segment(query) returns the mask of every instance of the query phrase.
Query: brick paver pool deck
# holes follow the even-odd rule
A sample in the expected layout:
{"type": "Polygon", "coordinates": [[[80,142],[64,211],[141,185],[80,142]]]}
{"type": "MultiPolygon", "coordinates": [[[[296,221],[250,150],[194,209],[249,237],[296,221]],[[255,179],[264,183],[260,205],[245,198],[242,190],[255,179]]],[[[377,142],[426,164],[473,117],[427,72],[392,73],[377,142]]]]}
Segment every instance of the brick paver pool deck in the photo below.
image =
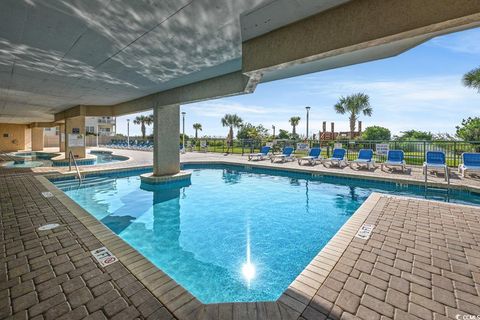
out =
{"type": "MultiPolygon", "coordinates": [[[[18,170],[0,169],[0,318],[31,319],[103,319],[107,318],[124,319],[146,318],[155,319],[350,319],[455,319],[457,315],[480,315],[480,208],[404,197],[373,194],[299,276],[277,302],[221,304],[202,305],[174,282],[85,212],[69,204],[68,199],[49,187],[42,175],[54,171],[65,172],[68,168],[40,168],[33,170],[18,170]],[[90,251],[106,245],[121,261],[102,268],[91,256],[90,251]],[[355,234],[363,223],[374,224],[373,233],[368,240],[356,239],[355,234]],[[58,223],[62,226],[50,231],[38,231],[37,227],[46,223],[58,223]],[[40,192],[53,190],[56,196],[44,198],[40,192]]],[[[246,163],[245,157],[204,154],[182,154],[182,161],[246,163]]],[[[116,151],[133,157],[132,161],[103,166],[103,168],[137,167],[151,164],[151,152],[116,151]]],[[[306,169],[322,172],[359,175],[357,171],[346,169],[330,169],[317,166],[306,169]]],[[[454,178],[451,185],[480,187],[478,180],[454,178]]],[[[402,179],[419,182],[423,178],[415,167],[409,175],[399,175],[402,179]]],[[[377,171],[360,175],[379,178],[398,176],[377,171]]],[[[299,169],[297,163],[277,164],[277,167],[299,169]]],[[[432,177],[432,182],[443,183],[441,178],[432,177]]],[[[91,166],[81,171],[98,170],[91,166]]],[[[270,166],[269,161],[257,165],[270,166]]]]}

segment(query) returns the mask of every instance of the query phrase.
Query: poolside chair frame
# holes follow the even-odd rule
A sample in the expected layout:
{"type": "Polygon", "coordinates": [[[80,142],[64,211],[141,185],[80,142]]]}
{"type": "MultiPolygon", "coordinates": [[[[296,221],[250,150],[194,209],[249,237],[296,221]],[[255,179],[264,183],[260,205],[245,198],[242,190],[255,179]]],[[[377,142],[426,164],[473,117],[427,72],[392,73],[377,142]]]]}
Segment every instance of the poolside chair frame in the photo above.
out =
{"type": "Polygon", "coordinates": [[[309,155],[307,156],[301,157],[297,159],[299,165],[302,165],[302,162],[305,161],[312,166],[313,166],[318,162],[322,163],[321,150],[321,148],[318,148],[320,153],[318,156],[311,156],[310,153],[313,148],[311,150],[310,148],[309,155]]]}
{"type": "Polygon", "coordinates": [[[276,154],[278,155],[272,154],[270,157],[271,163],[277,162],[275,161],[279,159],[280,159],[282,163],[284,163],[288,161],[295,161],[295,157],[294,156],[295,151],[292,147],[292,150],[290,154],[288,155],[285,154],[285,147],[281,154],[276,154]]]}
{"type": "Polygon", "coordinates": [[[388,168],[386,169],[394,170],[399,167],[400,167],[402,172],[406,172],[406,170],[407,170],[405,161],[402,161],[404,162],[398,164],[394,163],[381,163],[381,171],[384,171],[384,167],[388,168]]]}
{"type": "Polygon", "coordinates": [[[271,164],[272,163],[278,162],[275,160],[280,159],[282,164],[288,161],[295,161],[295,157],[293,155],[287,156],[282,154],[279,154],[275,155],[271,155],[270,160],[271,160],[271,164]]]}
{"type": "Polygon", "coordinates": [[[458,167],[458,172],[461,176],[463,178],[467,177],[468,174],[472,175],[472,173],[476,173],[480,175],[480,166],[468,164],[469,163],[465,164],[465,160],[464,158],[465,154],[475,154],[475,155],[480,157],[480,153],[462,153],[461,158],[462,158],[462,162],[458,167]]]}
{"type": "Polygon", "coordinates": [[[343,159],[327,158],[329,159],[324,159],[320,162],[325,166],[323,167],[327,167],[326,164],[329,163],[329,167],[333,167],[332,166],[343,168],[341,167],[346,167],[349,165],[348,160],[344,159],[343,159]]]}
{"type": "Polygon", "coordinates": [[[366,166],[368,170],[376,168],[375,164],[375,160],[373,158],[373,154],[374,156],[373,150],[369,149],[361,149],[358,154],[357,160],[353,160],[349,162],[349,166],[353,171],[353,165],[355,164],[357,168],[357,169],[366,166]],[[366,151],[369,152],[371,156],[369,160],[363,159],[365,158],[360,158],[361,153],[366,151]]]}
{"type": "Polygon", "coordinates": [[[426,180],[427,178],[428,173],[437,173],[441,171],[445,172],[444,173],[445,181],[449,182],[449,171],[448,167],[446,163],[445,155],[443,152],[435,151],[429,151],[426,156],[427,158],[423,165],[423,166],[422,170],[426,180]],[[443,163],[428,162],[429,153],[432,153],[443,154],[443,163]]]}

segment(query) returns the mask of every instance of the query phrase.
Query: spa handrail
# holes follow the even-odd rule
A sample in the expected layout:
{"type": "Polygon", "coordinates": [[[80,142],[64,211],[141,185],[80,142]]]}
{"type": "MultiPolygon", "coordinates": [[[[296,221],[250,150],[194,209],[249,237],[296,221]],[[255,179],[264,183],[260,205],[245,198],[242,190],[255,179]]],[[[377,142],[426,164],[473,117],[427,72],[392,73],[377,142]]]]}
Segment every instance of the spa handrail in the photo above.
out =
{"type": "Polygon", "coordinates": [[[78,166],[73,154],[71,150],[69,152],[69,171],[73,170],[72,169],[72,164],[71,166],[72,161],[72,159],[76,170],[77,176],[79,180],[79,184],[83,183],[82,182],[82,177],[78,166]]]}

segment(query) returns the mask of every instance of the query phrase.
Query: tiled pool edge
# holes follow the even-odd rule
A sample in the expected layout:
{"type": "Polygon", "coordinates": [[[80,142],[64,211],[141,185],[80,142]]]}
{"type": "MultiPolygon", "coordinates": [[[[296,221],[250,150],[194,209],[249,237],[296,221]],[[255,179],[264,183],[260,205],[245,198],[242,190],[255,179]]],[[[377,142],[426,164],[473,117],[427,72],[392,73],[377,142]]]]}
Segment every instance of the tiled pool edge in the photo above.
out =
{"type": "Polygon", "coordinates": [[[290,285],[278,300],[284,303],[301,314],[306,308],[329,274],[333,269],[355,236],[357,232],[367,219],[372,211],[379,203],[379,201],[383,195],[374,191],[354,213],[325,246],[312,260],[290,285]]]}
{"type": "Polygon", "coordinates": [[[260,310],[277,315],[273,318],[286,319],[297,319],[301,315],[336,264],[358,231],[382,196],[378,193],[372,193],[347,221],[327,244],[303,270],[276,302],[237,303],[203,304],[190,293],[128,244],[60,190],[44,176],[38,175],[34,177],[63,204],[103,244],[115,255],[133,275],[179,319],[186,319],[217,318],[226,313],[237,313],[242,314],[248,318],[251,310],[255,308],[255,315],[260,310]]]}
{"type": "Polygon", "coordinates": [[[84,209],[51,183],[46,177],[39,175],[34,177],[63,204],[94,236],[114,254],[135,277],[177,317],[181,319],[190,319],[193,312],[202,305],[196,298],[153,264],[147,259],[100,222],[84,209]]]}

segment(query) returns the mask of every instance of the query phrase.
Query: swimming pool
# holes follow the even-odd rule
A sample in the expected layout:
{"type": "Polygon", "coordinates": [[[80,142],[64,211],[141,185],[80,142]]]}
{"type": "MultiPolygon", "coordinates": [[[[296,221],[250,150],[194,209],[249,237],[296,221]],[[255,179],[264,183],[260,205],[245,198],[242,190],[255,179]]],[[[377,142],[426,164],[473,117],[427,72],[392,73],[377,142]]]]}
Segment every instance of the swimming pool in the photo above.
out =
{"type": "MultiPolygon", "coordinates": [[[[17,158],[17,161],[10,161],[3,165],[4,167],[17,168],[30,168],[39,167],[62,166],[69,166],[67,161],[53,163],[55,162],[50,159],[60,155],[59,153],[39,152],[32,151],[34,152],[18,152],[10,154],[12,156],[17,158]]],[[[95,165],[107,163],[118,162],[128,160],[128,157],[116,155],[112,155],[110,151],[92,150],[88,153],[95,155],[97,159],[77,160],[77,164],[80,166],[85,165],[95,165]]]]}
{"type": "MultiPolygon", "coordinates": [[[[373,191],[424,197],[422,187],[324,176],[315,178],[308,174],[218,165],[188,165],[184,168],[192,170],[191,184],[149,191],[142,189],[138,171],[111,176],[94,176],[85,178],[83,187],[77,187],[77,182],[69,180],[53,181],[56,185],[75,201],[204,303],[260,301],[275,301],[311,260],[325,245],[373,191]]],[[[480,196],[453,190],[448,196],[450,201],[480,205],[480,196]]],[[[432,198],[445,201],[448,195],[443,192],[427,194],[432,198]]]]}

